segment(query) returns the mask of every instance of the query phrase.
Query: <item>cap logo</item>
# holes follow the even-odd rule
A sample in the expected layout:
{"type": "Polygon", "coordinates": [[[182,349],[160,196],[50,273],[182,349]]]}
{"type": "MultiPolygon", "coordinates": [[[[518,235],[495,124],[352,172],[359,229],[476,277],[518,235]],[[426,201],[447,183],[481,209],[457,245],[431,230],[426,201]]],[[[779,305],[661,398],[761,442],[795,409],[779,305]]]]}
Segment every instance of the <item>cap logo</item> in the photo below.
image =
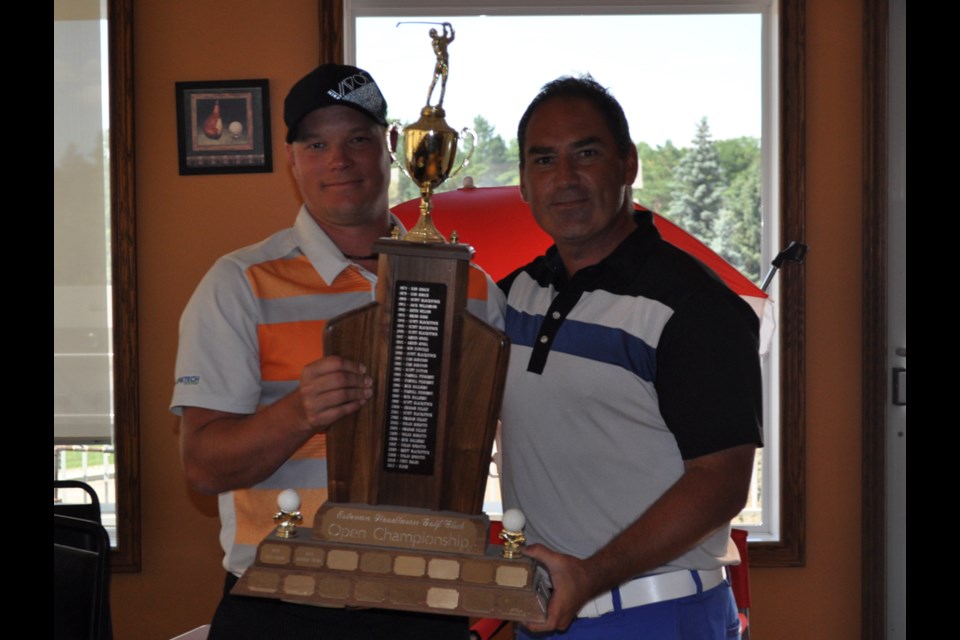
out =
{"type": "Polygon", "coordinates": [[[336,100],[349,102],[358,105],[375,118],[383,119],[382,112],[385,110],[382,97],[374,81],[365,73],[361,72],[348,77],[340,81],[335,89],[328,89],[327,94],[336,100]]]}
{"type": "Polygon", "coordinates": [[[343,99],[352,92],[357,89],[366,85],[369,81],[365,74],[361,73],[357,73],[340,81],[337,87],[337,91],[329,90],[328,94],[339,100],[343,99]]]}

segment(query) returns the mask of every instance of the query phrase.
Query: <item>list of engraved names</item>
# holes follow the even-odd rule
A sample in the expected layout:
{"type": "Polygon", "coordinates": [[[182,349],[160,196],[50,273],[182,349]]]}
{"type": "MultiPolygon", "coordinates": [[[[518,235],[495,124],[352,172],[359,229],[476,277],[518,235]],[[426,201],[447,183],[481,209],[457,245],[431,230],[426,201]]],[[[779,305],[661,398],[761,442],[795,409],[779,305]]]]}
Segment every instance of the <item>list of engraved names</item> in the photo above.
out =
{"type": "Polygon", "coordinates": [[[445,310],[446,284],[399,281],[395,284],[393,326],[389,375],[384,460],[384,468],[389,471],[429,475],[433,473],[439,401],[439,380],[443,347],[443,321],[445,310]]]}

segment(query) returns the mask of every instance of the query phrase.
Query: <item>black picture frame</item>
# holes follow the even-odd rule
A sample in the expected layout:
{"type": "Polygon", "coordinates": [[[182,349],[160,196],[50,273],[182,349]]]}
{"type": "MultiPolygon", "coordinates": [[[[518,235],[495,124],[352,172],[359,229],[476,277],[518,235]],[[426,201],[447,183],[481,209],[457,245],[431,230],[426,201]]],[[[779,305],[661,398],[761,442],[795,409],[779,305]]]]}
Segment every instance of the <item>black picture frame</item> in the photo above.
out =
{"type": "Polygon", "coordinates": [[[270,120],[269,81],[265,79],[248,80],[179,82],[175,83],[177,114],[179,174],[184,175],[247,173],[268,173],[273,171],[270,120]]]}

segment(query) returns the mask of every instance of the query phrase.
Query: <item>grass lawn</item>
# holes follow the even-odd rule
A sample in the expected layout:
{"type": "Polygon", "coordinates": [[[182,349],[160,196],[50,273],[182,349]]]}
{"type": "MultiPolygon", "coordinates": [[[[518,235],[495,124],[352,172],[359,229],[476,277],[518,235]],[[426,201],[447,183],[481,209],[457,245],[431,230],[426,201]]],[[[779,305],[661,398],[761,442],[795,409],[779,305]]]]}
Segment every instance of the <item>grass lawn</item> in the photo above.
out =
{"type": "MultiPolygon", "coordinates": [[[[68,451],[65,455],[65,469],[81,468],[83,452],[77,451],[68,451]]],[[[87,452],[87,466],[100,466],[103,464],[104,454],[100,452],[87,452]]],[[[114,464],[114,454],[107,454],[107,464],[114,464]]]]}

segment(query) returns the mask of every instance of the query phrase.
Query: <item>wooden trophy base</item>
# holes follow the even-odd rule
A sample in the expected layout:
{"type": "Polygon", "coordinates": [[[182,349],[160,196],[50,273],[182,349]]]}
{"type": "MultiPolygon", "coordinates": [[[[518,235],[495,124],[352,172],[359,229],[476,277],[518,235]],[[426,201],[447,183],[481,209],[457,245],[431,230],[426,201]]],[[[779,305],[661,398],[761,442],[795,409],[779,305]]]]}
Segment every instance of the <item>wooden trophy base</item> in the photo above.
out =
{"type": "Polygon", "coordinates": [[[234,587],[232,594],[279,599],[305,604],[333,607],[367,607],[530,622],[544,621],[549,594],[541,573],[530,558],[503,559],[501,545],[487,545],[487,516],[409,508],[326,502],[318,511],[311,537],[305,529],[292,538],[281,538],[274,532],[259,545],[255,561],[234,587]]]}

